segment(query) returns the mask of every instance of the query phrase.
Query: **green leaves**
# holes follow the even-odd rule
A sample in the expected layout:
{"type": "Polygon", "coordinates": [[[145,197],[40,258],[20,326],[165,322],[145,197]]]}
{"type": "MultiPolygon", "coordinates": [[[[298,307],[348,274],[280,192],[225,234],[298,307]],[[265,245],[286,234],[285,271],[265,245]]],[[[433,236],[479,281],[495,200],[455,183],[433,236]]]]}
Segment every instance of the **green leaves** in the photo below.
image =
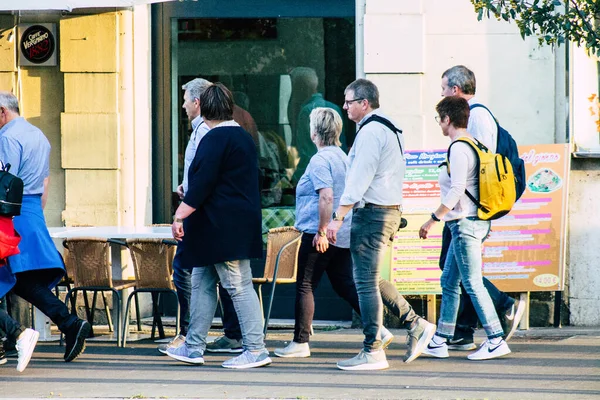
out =
{"type": "Polygon", "coordinates": [[[483,16],[516,23],[522,38],[530,36],[536,36],[540,44],[559,45],[568,40],[580,46],[584,46],[591,52],[600,56],[600,0],[570,0],[566,1],[552,0],[471,0],[479,20],[483,20],[483,16]]]}

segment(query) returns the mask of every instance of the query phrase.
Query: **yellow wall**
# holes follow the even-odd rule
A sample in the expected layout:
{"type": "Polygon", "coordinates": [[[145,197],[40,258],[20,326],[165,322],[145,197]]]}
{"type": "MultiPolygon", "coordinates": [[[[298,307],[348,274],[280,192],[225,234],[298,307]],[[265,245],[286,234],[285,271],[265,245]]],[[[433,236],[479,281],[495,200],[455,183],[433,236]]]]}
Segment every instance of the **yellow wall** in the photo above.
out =
{"type": "Polygon", "coordinates": [[[16,22],[12,15],[0,15],[0,90],[12,91],[19,97],[22,115],[45,133],[52,145],[50,191],[45,215],[49,226],[72,225],[143,225],[151,222],[150,129],[149,98],[150,89],[149,34],[149,7],[141,6],[133,9],[89,15],[39,13],[22,16],[19,23],[50,22],[57,24],[58,37],[59,65],[52,67],[25,67],[17,68],[15,46],[19,40],[8,41],[8,33],[16,22]],[[136,38],[136,51],[133,46],[135,27],[141,31],[136,38]],[[135,80],[134,68],[142,79],[135,80]],[[141,103],[142,107],[136,107],[136,101],[141,103]]]}

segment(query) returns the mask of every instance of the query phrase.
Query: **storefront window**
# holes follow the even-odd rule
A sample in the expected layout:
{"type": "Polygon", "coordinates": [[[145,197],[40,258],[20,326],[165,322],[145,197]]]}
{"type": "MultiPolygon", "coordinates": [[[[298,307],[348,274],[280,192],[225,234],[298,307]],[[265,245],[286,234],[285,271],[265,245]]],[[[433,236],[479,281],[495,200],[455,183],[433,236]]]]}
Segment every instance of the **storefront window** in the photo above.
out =
{"type": "Polygon", "coordinates": [[[351,144],[355,127],[341,110],[344,88],[355,76],[354,20],[341,18],[180,19],[173,20],[171,40],[171,81],[173,101],[172,140],[173,192],[183,177],[183,157],[190,132],[190,122],[182,108],[183,84],[197,77],[201,77],[213,82],[222,82],[232,91],[238,109],[233,117],[253,136],[259,156],[261,183],[261,201],[264,209],[293,209],[295,202],[295,186],[316,149],[310,138],[308,115],[314,107],[331,107],[337,110],[344,120],[344,131],[342,135],[342,146],[346,150],[351,144]]]}

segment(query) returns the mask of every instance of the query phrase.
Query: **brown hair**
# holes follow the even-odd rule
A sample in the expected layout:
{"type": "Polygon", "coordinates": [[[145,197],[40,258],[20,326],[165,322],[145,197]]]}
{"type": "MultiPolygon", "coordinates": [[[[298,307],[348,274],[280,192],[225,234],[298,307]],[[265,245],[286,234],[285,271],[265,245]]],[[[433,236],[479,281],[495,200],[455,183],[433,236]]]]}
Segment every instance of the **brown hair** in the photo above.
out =
{"type": "Polygon", "coordinates": [[[221,83],[215,83],[206,88],[206,90],[201,94],[199,99],[201,116],[206,120],[213,121],[228,121],[233,119],[233,113],[234,103],[232,93],[221,83]]]}
{"type": "Polygon", "coordinates": [[[457,96],[446,96],[436,105],[436,111],[442,119],[448,116],[452,125],[456,128],[467,128],[470,111],[468,102],[464,98],[457,96]]]}

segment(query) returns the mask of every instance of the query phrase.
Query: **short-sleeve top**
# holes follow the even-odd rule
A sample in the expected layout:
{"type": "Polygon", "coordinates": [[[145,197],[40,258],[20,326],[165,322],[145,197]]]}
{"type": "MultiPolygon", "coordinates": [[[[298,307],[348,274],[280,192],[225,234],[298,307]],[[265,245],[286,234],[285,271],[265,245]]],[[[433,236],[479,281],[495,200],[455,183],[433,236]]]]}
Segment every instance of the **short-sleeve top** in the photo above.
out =
{"type": "MultiPolygon", "coordinates": [[[[321,149],[311,158],[306,170],[298,182],[296,193],[296,219],[295,228],[301,231],[312,234],[317,234],[319,221],[319,190],[326,188],[332,188],[334,196],[333,211],[338,208],[345,186],[346,173],[349,167],[348,156],[338,146],[328,146],[321,149]]],[[[350,244],[350,230],[352,211],[346,216],[337,236],[336,247],[349,248],[350,244]]]]}
{"type": "Polygon", "coordinates": [[[22,117],[18,117],[4,125],[0,130],[0,160],[6,164],[10,163],[11,167],[10,172],[23,180],[24,186],[24,195],[41,195],[44,191],[44,179],[49,176],[49,159],[51,147],[49,142],[41,130],[29,123],[22,117]]]}

